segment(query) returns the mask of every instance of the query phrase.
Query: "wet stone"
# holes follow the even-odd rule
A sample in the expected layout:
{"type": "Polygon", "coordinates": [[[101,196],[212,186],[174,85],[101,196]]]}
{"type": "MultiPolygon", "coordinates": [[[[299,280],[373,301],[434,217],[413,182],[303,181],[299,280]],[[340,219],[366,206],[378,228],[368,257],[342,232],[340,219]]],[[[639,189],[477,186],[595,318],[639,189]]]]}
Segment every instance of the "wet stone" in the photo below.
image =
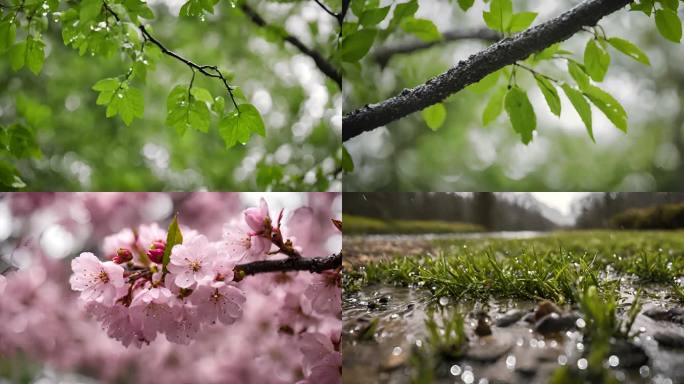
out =
{"type": "Polygon", "coordinates": [[[489,318],[487,314],[483,312],[478,312],[476,316],[477,316],[477,325],[474,331],[476,335],[481,337],[483,336],[487,336],[492,334],[489,318]]]}
{"type": "Polygon", "coordinates": [[[481,339],[477,342],[469,346],[466,353],[466,358],[474,361],[483,362],[495,362],[502,356],[510,351],[515,343],[509,340],[503,340],[491,337],[481,339]]]}
{"type": "Polygon", "coordinates": [[[678,333],[671,331],[664,331],[662,332],[658,332],[654,334],[654,339],[661,345],[669,348],[680,349],[684,349],[684,336],[678,333]]]}
{"type": "Polygon", "coordinates": [[[522,319],[524,322],[532,324],[535,323],[535,313],[533,312],[529,312],[522,317],[522,319]]]}
{"type": "Polygon", "coordinates": [[[658,321],[667,321],[676,323],[684,325],[684,308],[672,308],[668,309],[658,308],[652,308],[642,313],[646,316],[658,321]]]}
{"type": "Polygon", "coordinates": [[[635,344],[627,340],[621,339],[616,339],[611,345],[611,355],[616,355],[619,359],[619,366],[628,369],[635,369],[648,364],[649,362],[649,357],[641,346],[635,344]]]}
{"type": "Polygon", "coordinates": [[[498,327],[507,327],[514,324],[526,315],[527,312],[517,309],[512,310],[507,312],[507,313],[496,319],[495,324],[498,327]]]}
{"type": "Polygon", "coordinates": [[[384,295],[378,299],[378,302],[381,304],[388,304],[391,299],[392,298],[388,295],[384,295]]]}
{"type": "Polygon", "coordinates": [[[576,320],[580,317],[574,313],[566,314],[550,313],[536,322],[534,326],[535,331],[542,334],[554,333],[572,329],[576,327],[576,320]]]}
{"type": "Polygon", "coordinates": [[[534,314],[535,321],[538,321],[548,315],[554,313],[559,314],[562,312],[558,306],[547,300],[543,300],[545,301],[540,302],[534,314]]]}

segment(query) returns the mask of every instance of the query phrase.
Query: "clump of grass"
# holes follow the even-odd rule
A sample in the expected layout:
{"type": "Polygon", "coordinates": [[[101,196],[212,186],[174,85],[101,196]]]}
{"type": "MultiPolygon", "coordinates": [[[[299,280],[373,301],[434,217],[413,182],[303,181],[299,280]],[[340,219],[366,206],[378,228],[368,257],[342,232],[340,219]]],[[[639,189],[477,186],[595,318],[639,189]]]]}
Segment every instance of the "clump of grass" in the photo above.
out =
{"type": "Polygon", "coordinates": [[[481,232],[485,230],[482,226],[469,223],[440,221],[434,220],[382,220],[373,218],[344,214],[345,234],[412,234],[435,233],[454,233],[481,232]]]}
{"type": "Polygon", "coordinates": [[[458,312],[450,313],[441,310],[439,318],[434,311],[430,311],[425,320],[425,328],[427,332],[425,340],[421,348],[414,347],[409,361],[413,369],[412,383],[428,383],[433,382],[434,373],[438,365],[442,362],[453,362],[461,359],[464,355],[467,347],[468,339],[465,332],[464,316],[458,312]]]}
{"type": "MultiPolygon", "coordinates": [[[[485,299],[489,297],[531,299],[548,299],[559,303],[576,302],[589,286],[594,286],[602,292],[616,291],[621,277],[634,274],[641,282],[672,284],[684,272],[684,258],[679,250],[684,249],[684,236],[678,232],[651,233],[595,231],[585,232],[556,233],[546,237],[526,240],[514,240],[440,241],[436,256],[428,255],[399,256],[394,259],[370,263],[352,272],[346,288],[354,289],[367,284],[380,282],[429,288],[434,294],[469,299],[485,299]]],[[[675,297],[682,297],[681,289],[672,288],[675,297]]]]}

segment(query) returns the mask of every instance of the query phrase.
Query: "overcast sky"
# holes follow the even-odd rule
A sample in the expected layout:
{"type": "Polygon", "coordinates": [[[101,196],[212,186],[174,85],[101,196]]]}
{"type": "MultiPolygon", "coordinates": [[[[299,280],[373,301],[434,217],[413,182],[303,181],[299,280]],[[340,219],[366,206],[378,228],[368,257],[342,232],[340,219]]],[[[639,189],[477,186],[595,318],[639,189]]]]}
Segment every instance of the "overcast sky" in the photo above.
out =
{"type": "Polygon", "coordinates": [[[570,216],[572,203],[588,193],[586,192],[532,192],[531,194],[540,201],[560,211],[564,216],[570,216]]]}

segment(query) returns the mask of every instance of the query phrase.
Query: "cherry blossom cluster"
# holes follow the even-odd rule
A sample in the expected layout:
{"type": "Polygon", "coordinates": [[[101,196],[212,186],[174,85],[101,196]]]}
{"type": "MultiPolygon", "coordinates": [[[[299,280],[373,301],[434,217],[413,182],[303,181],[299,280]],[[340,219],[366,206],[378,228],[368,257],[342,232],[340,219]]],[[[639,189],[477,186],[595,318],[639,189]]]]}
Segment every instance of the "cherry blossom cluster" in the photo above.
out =
{"type": "MultiPolygon", "coordinates": [[[[220,241],[210,242],[206,236],[191,229],[180,230],[175,219],[167,232],[155,224],[143,225],[136,229],[126,229],[105,238],[103,247],[107,261],[102,261],[92,253],[86,251],[73,259],[71,265],[73,272],[70,281],[72,289],[78,291],[87,308],[102,324],[109,336],[120,341],[126,346],[148,344],[161,334],[174,343],[187,344],[194,339],[203,326],[218,323],[230,325],[242,318],[246,297],[240,282],[243,277],[236,268],[240,263],[262,260],[270,255],[282,254],[290,258],[301,258],[301,249],[294,246],[293,239],[285,239],[281,230],[282,210],[275,222],[271,219],[266,201],[262,198],[259,207],[245,209],[241,220],[224,225],[224,237],[220,241]]],[[[318,312],[335,313],[340,311],[340,282],[339,271],[325,271],[311,283],[304,294],[311,299],[307,302],[318,312]]],[[[329,339],[323,346],[328,348],[332,343],[329,339]]],[[[317,364],[310,367],[313,372],[317,364]]]]}

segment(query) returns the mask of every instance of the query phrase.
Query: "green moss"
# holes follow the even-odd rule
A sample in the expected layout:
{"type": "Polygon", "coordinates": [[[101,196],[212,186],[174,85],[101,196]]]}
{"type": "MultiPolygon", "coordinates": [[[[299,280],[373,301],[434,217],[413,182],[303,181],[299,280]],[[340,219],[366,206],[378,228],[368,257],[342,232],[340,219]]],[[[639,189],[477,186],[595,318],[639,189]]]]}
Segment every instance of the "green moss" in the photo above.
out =
{"type": "Polygon", "coordinates": [[[365,217],[345,214],[343,218],[344,224],[344,229],[346,234],[411,234],[434,233],[453,233],[476,232],[484,231],[484,228],[475,224],[456,222],[434,221],[410,220],[391,220],[387,221],[365,217]]]}

